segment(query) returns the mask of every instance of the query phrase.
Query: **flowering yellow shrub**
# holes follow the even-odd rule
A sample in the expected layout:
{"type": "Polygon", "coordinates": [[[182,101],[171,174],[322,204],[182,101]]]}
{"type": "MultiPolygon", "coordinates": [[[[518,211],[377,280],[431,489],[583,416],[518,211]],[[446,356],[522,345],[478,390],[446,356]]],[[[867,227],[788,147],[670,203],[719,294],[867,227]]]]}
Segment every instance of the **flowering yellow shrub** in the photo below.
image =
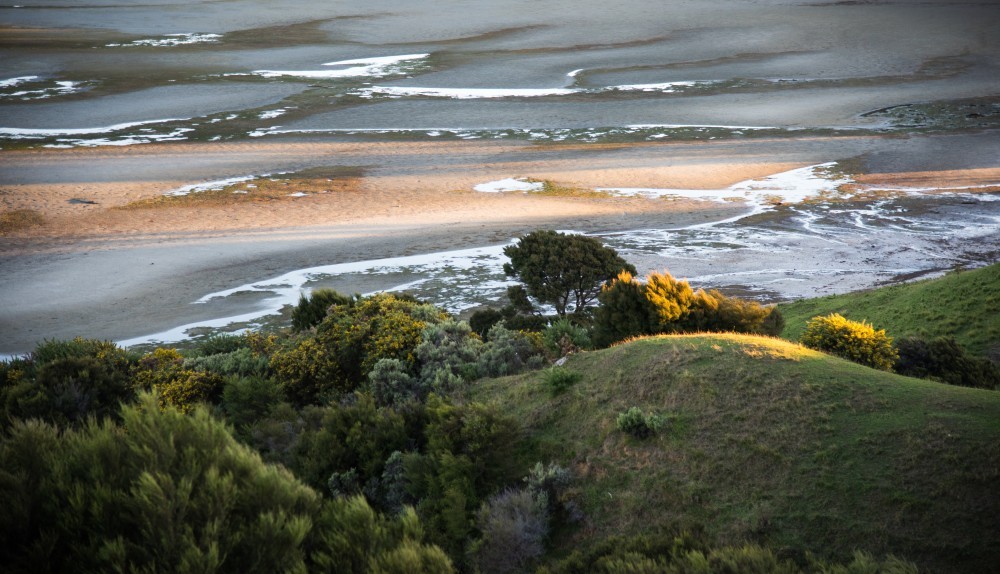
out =
{"type": "Polygon", "coordinates": [[[887,335],[884,329],[876,330],[869,323],[852,321],[836,313],[827,316],[810,319],[800,340],[804,346],[833,354],[860,364],[882,370],[891,371],[899,355],[892,344],[892,338],[887,335]]]}

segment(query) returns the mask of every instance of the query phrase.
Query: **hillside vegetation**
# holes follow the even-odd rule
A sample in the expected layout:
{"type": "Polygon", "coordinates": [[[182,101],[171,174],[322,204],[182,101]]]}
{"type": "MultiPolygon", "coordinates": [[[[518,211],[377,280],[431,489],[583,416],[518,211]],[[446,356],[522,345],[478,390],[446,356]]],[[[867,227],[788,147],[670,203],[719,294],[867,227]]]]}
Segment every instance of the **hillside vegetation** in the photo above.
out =
{"type": "Polygon", "coordinates": [[[985,572],[1000,561],[995,541],[1000,539],[1000,497],[993,495],[1000,473],[1000,395],[994,392],[949,386],[874,370],[778,339],[746,335],[677,335],[644,338],[599,351],[573,355],[564,367],[580,375],[573,387],[553,397],[545,385],[545,371],[482,382],[471,389],[472,398],[502,407],[526,426],[521,452],[524,462],[551,460],[568,467],[578,476],[574,489],[584,513],[584,527],[565,532],[556,545],[567,551],[610,535],[649,533],[659,528],[704,529],[708,536],[726,545],[748,540],[776,548],[807,549],[822,557],[845,559],[857,548],[879,555],[893,553],[934,571],[985,572]],[[616,429],[616,416],[634,406],[667,419],[657,435],[641,441],[616,429]]]}
{"type": "Polygon", "coordinates": [[[838,313],[852,320],[866,320],[896,338],[911,335],[927,337],[953,337],[965,349],[977,355],[1000,358],[1000,263],[970,271],[956,271],[939,278],[840,295],[809,299],[778,305],[786,321],[781,337],[798,341],[808,320],[815,316],[838,313]]]}

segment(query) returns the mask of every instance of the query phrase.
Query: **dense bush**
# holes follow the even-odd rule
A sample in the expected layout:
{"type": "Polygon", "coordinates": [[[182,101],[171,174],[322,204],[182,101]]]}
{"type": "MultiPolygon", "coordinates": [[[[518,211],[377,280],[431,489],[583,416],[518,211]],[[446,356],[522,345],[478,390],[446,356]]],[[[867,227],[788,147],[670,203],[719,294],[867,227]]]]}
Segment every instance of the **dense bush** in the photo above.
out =
{"type": "Polygon", "coordinates": [[[195,409],[189,417],[172,408],[158,409],[155,398],[146,395],[139,406],[122,410],[123,426],[92,423],[78,431],[59,432],[55,427],[34,423],[15,425],[0,447],[0,485],[7,508],[0,518],[3,535],[2,561],[8,569],[23,571],[284,571],[304,568],[307,559],[302,547],[319,504],[318,496],[281,468],[264,465],[256,454],[236,442],[205,409],[195,409]]]}
{"type": "Polygon", "coordinates": [[[735,573],[760,574],[780,573],[795,574],[811,573],[864,574],[878,573],[891,574],[917,574],[915,565],[890,556],[881,561],[858,551],[847,564],[833,564],[817,560],[809,554],[798,553],[797,560],[788,559],[780,552],[754,545],[714,548],[708,545],[702,536],[692,536],[689,532],[675,536],[658,535],[615,536],[573,551],[569,556],[538,569],[538,574],[727,574],[735,573]]]}
{"type": "Polygon", "coordinates": [[[412,512],[392,521],[379,516],[360,498],[326,503],[283,468],[264,464],[257,454],[234,440],[223,423],[213,418],[205,408],[196,408],[187,416],[172,408],[158,409],[156,398],[146,395],[137,406],[122,409],[123,426],[92,422],[80,429],[63,431],[38,421],[15,424],[0,440],[0,492],[6,507],[0,515],[0,560],[6,571],[289,572],[316,571],[357,572],[451,572],[450,563],[440,550],[423,545],[419,522],[412,512]]]}
{"type": "Polygon", "coordinates": [[[482,339],[486,338],[490,329],[495,325],[505,319],[505,315],[499,310],[492,308],[486,308],[475,311],[470,317],[468,322],[472,331],[476,333],[482,339]]]}
{"type": "Polygon", "coordinates": [[[155,390],[158,394],[161,407],[168,405],[178,408],[183,412],[190,412],[198,402],[216,403],[221,396],[225,380],[220,374],[183,368],[184,359],[176,349],[159,348],[142,357],[132,375],[132,383],[138,390],[155,390]]]}
{"type": "Polygon", "coordinates": [[[835,313],[824,317],[816,317],[808,322],[800,340],[804,346],[833,354],[858,363],[881,370],[891,370],[899,356],[892,345],[892,338],[886,335],[885,330],[876,330],[868,323],[851,321],[835,313]]]}
{"type": "Polygon", "coordinates": [[[542,337],[547,349],[557,357],[562,357],[571,353],[592,348],[590,336],[586,329],[573,323],[569,319],[563,318],[555,321],[542,332],[542,337]]]}
{"type": "Polygon", "coordinates": [[[666,421],[663,417],[653,414],[645,414],[637,407],[631,407],[626,411],[619,414],[616,420],[616,425],[618,429],[640,439],[651,436],[660,430],[664,425],[666,421]]]}
{"type": "Polygon", "coordinates": [[[545,371],[542,377],[542,383],[548,389],[550,396],[555,396],[561,394],[582,379],[582,374],[572,371],[564,367],[556,366],[545,371]]]}
{"type": "Polygon", "coordinates": [[[358,393],[353,401],[321,407],[309,406],[301,412],[303,427],[299,432],[290,458],[284,462],[306,483],[322,492],[327,490],[331,476],[335,473],[355,472],[359,488],[373,478],[381,478],[385,462],[394,451],[406,451],[411,445],[411,430],[407,420],[407,412],[378,407],[370,395],[358,393]]]}
{"type": "Polygon", "coordinates": [[[429,391],[430,385],[423,383],[421,379],[413,376],[408,372],[406,364],[398,359],[380,359],[368,375],[370,393],[379,406],[393,406],[403,404],[409,401],[424,399],[429,391]]]}
{"type": "Polygon", "coordinates": [[[39,369],[34,379],[25,379],[2,390],[4,420],[9,423],[14,418],[37,418],[59,425],[82,423],[88,416],[104,417],[117,414],[120,402],[129,401],[134,396],[126,374],[93,357],[69,357],[50,360],[39,369]]]}
{"type": "Polygon", "coordinates": [[[436,324],[428,325],[423,331],[421,343],[416,347],[415,352],[419,365],[419,378],[423,384],[439,393],[451,392],[455,386],[477,379],[479,375],[478,360],[483,343],[479,337],[473,333],[469,323],[449,319],[436,324]]]}
{"type": "Polygon", "coordinates": [[[246,437],[248,430],[253,424],[267,416],[284,398],[280,387],[273,379],[258,377],[231,377],[225,381],[222,393],[221,408],[227,420],[236,430],[240,436],[246,437]]]}
{"type": "Polygon", "coordinates": [[[953,338],[940,337],[927,340],[917,337],[905,337],[896,342],[899,358],[895,366],[896,372],[909,376],[932,379],[948,384],[971,387],[1000,390],[1000,368],[989,360],[969,355],[953,338]]]}
{"type": "Polygon", "coordinates": [[[30,361],[37,369],[57,359],[79,358],[86,357],[97,359],[106,365],[109,369],[124,372],[134,363],[134,358],[125,350],[118,347],[113,342],[77,337],[70,341],[56,340],[45,340],[36,347],[29,356],[30,361]]]}
{"type": "Polygon", "coordinates": [[[256,353],[248,347],[241,347],[231,351],[224,351],[208,355],[184,359],[183,365],[186,369],[212,372],[222,375],[232,375],[246,377],[256,376],[261,377],[270,376],[269,357],[256,353]]]}
{"type": "Polygon", "coordinates": [[[404,456],[406,491],[414,500],[418,500],[417,510],[428,531],[429,540],[444,548],[454,559],[464,556],[467,542],[472,532],[474,515],[484,498],[515,479],[513,455],[518,436],[518,427],[514,420],[494,408],[479,404],[455,405],[432,394],[427,403],[426,447],[420,452],[410,452],[404,456]]]}
{"type": "Polygon", "coordinates": [[[668,273],[651,273],[643,284],[626,272],[604,287],[599,297],[600,305],[595,313],[594,342],[599,346],[607,346],[630,337],[659,333],[698,332],[706,331],[751,333],[777,336],[783,327],[784,320],[776,307],[763,306],[758,303],[725,296],[717,291],[693,291],[686,281],[678,281],[668,273]]]}
{"type": "Polygon", "coordinates": [[[507,574],[527,571],[527,567],[541,557],[545,551],[544,543],[549,531],[548,501],[545,492],[525,488],[517,490],[507,489],[493,496],[482,505],[476,516],[476,526],[482,537],[473,545],[472,553],[479,572],[486,574],[507,574]]]}
{"type": "Polygon", "coordinates": [[[545,363],[544,352],[540,338],[532,336],[523,332],[509,330],[501,323],[496,325],[490,330],[487,341],[480,353],[478,364],[480,375],[495,377],[516,374],[525,370],[539,368],[545,363]]]}
{"type": "Polygon", "coordinates": [[[411,298],[386,294],[379,294],[359,300],[352,305],[339,305],[333,307],[317,328],[315,335],[301,338],[289,348],[277,351],[272,355],[271,366],[284,386],[289,399],[300,405],[320,402],[348,394],[367,383],[367,375],[381,359],[397,359],[405,363],[408,373],[416,367],[416,348],[421,342],[423,331],[428,323],[441,321],[447,316],[430,306],[420,304],[411,298]]]}
{"type": "Polygon", "coordinates": [[[652,334],[658,331],[658,323],[656,311],[646,294],[644,284],[634,279],[632,273],[622,272],[611,282],[604,286],[598,298],[600,303],[595,312],[594,329],[594,344],[599,347],[606,347],[616,342],[637,336],[652,334]]]}
{"type": "Polygon", "coordinates": [[[784,319],[776,306],[767,307],[756,302],[727,296],[716,290],[705,292],[701,290],[695,293],[687,314],[679,327],[684,331],[699,332],[734,332],[778,336],[784,327],[784,319]]]}
{"type": "Polygon", "coordinates": [[[305,294],[300,294],[300,299],[292,314],[292,328],[296,331],[305,331],[320,324],[326,316],[331,306],[338,305],[347,306],[353,304],[354,298],[339,293],[331,289],[321,289],[314,289],[308,298],[305,294]]]}
{"type": "Polygon", "coordinates": [[[197,355],[202,356],[209,356],[221,354],[232,353],[240,349],[249,348],[250,344],[249,333],[239,334],[232,334],[220,333],[208,337],[199,343],[196,348],[197,355]]]}
{"type": "Polygon", "coordinates": [[[77,337],[70,341],[47,340],[39,344],[28,357],[0,363],[0,417],[5,425],[15,418],[39,418],[57,424],[79,423],[91,415],[100,417],[117,414],[119,401],[130,401],[135,396],[127,381],[134,364],[134,357],[111,342],[77,337]]]}

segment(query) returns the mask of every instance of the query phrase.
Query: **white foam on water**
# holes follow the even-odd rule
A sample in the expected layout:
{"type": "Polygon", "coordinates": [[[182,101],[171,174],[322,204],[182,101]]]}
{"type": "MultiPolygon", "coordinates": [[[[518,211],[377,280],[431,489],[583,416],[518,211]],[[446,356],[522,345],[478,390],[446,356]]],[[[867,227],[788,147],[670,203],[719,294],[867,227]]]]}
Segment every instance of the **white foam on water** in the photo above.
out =
{"type": "Polygon", "coordinates": [[[116,43],[106,44],[105,47],[170,47],[202,43],[213,43],[218,42],[222,35],[209,33],[176,33],[172,34],[167,34],[160,38],[136,40],[128,43],[116,43]]]}
{"type": "MultiPolygon", "coordinates": [[[[348,60],[326,63],[321,65],[343,68],[332,70],[256,70],[250,73],[264,78],[293,77],[320,79],[328,79],[362,77],[372,77],[376,78],[405,72],[405,63],[425,59],[431,54],[410,54],[404,55],[348,60]]],[[[241,73],[230,73],[225,76],[246,75],[241,73]]]]}
{"type": "Polygon", "coordinates": [[[529,181],[525,178],[508,178],[504,179],[475,185],[473,189],[478,192],[491,193],[495,193],[515,191],[530,192],[536,192],[541,191],[544,187],[544,182],[535,182],[529,181]]]}
{"type": "Polygon", "coordinates": [[[417,96],[456,99],[490,99],[514,97],[523,98],[568,95],[578,93],[579,90],[564,88],[500,88],[496,89],[482,88],[443,88],[375,86],[358,90],[358,95],[369,98],[378,95],[392,97],[404,97],[417,96]]]}
{"type": "Polygon", "coordinates": [[[601,91],[633,91],[652,92],[657,91],[665,93],[670,93],[678,91],[677,88],[690,87],[698,85],[716,83],[713,81],[677,81],[673,82],[644,84],[622,85],[611,86],[601,89],[601,91]]]}
{"type": "Polygon", "coordinates": [[[727,202],[737,198],[752,208],[750,212],[728,219],[701,225],[717,225],[731,222],[772,209],[777,204],[795,204],[825,194],[836,193],[841,185],[852,183],[851,179],[847,177],[832,179],[822,175],[834,166],[835,161],[796,169],[757,179],[743,181],[723,189],[609,188],[599,188],[595,190],[618,196],[640,196],[652,198],[668,197],[721,202],[727,202]]]}
{"type": "MultiPolygon", "coordinates": [[[[77,92],[85,82],[65,81],[56,81],[54,86],[27,90],[21,90],[9,93],[0,93],[0,99],[5,98],[18,98],[22,100],[31,100],[44,99],[77,92]]],[[[37,76],[25,77],[28,78],[37,78],[37,76]]],[[[13,87],[19,84],[12,84],[13,87]]]]}
{"type": "Polygon", "coordinates": [[[581,72],[585,71],[585,69],[580,68],[582,69],[577,69],[567,73],[567,77],[574,78],[581,72]]]}
{"type": "Polygon", "coordinates": [[[19,77],[16,77],[3,80],[0,80],[0,88],[14,87],[22,83],[35,80],[39,78],[38,76],[23,76],[19,77]]]}
{"type": "MultiPolygon", "coordinates": [[[[379,96],[394,98],[419,96],[458,99],[534,98],[538,97],[561,96],[580,94],[594,94],[612,92],[629,92],[633,91],[670,93],[677,92],[681,88],[714,83],[714,81],[677,81],[672,82],[649,84],[619,85],[596,88],[452,88],[389,86],[373,86],[359,89],[353,93],[364,98],[379,96]]],[[[570,78],[583,69],[569,73],[570,78]]]]}
{"type": "MultiPolygon", "coordinates": [[[[144,144],[155,142],[172,141],[179,141],[187,139],[183,134],[187,132],[195,131],[191,128],[177,128],[171,132],[163,134],[151,133],[143,133],[139,135],[128,136],[116,139],[105,138],[91,139],[79,139],[59,138],[55,141],[66,147],[88,147],[111,146],[124,146],[144,144]]],[[[43,147],[56,147],[51,144],[43,147]]]]}
{"type": "Polygon", "coordinates": [[[273,119],[278,117],[286,113],[288,109],[282,108],[271,110],[262,112],[258,115],[259,119],[273,119]]]}
{"type": "MultiPolygon", "coordinates": [[[[502,275],[502,253],[506,244],[426,254],[327,265],[292,271],[276,277],[205,295],[193,303],[202,304],[237,294],[256,293],[270,293],[269,297],[258,303],[258,308],[247,313],[190,323],[154,334],[117,342],[124,347],[142,344],[172,343],[192,338],[188,331],[205,328],[222,329],[234,324],[252,323],[270,315],[276,314],[287,305],[296,305],[301,295],[310,291],[308,284],[324,277],[352,274],[426,273],[432,276],[409,281],[391,288],[385,292],[395,292],[411,289],[431,280],[435,274],[447,273],[451,277],[456,273],[486,270],[490,275],[502,275]]],[[[477,281],[458,287],[463,291],[501,290],[513,283],[499,280],[477,281]]],[[[467,300],[458,299],[449,308],[453,313],[469,307],[467,300]]],[[[455,278],[450,278],[449,283],[455,283],[455,278]]]]}
{"type": "Polygon", "coordinates": [[[208,191],[218,191],[235,184],[248,181],[252,181],[261,177],[267,177],[272,174],[263,174],[259,175],[251,175],[234,177],[225,179],[188,185],[166,192],[162,195],[169,196],[184,196],[193,193],[208,191]]]}
{"type": "Polygon", "coordinates": [[[69,135],[86,135],[105,134],[123,130],[138,126],[179,121],[185,121],[191,118],[171,118],[165,119],[150,120],[117,124],[109,126],[86,128],[16,128],[0,127],[0,136],[16,139],[33,139],[69,135]]]}

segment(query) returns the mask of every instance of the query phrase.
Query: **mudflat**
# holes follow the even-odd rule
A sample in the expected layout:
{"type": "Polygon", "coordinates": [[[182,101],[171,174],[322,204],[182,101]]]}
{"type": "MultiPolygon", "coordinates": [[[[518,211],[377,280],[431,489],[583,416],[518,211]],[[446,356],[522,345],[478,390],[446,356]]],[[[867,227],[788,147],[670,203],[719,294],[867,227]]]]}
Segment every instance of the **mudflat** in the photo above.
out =
{"type": "MultiPolygon", "coordinates": [[[[87,336],[129,341],[185,324],[262,308],[259,293],[194,304],[201,297],[302,269],[499,245],[535,228],[555,228],[597,234],[644,270],[666,269],[695,283],[773,300],[845,291],[1000,259],[1000,136],[998,5],[986,3],[733,2],[526,3],[517,1],[454,3],[289,2],[278,12],[268,1],[136,3],[127,7],[75,1],[58,10],[26,0],[23,8],[0,9],[0,354],[27,352],[41,339],[87,336]],[[475,186],[512,178],[541,186],[537,191],[480,192],[475,186]],[[788,197],[826,177],[831,187],[803,202],[788,197]],[[774,198],[736,188],[753,179],[775,187],[774,198]],[[163,195],[202,184],[185,197],[163,195]]],[[[348,292],[396,288],[420,275],[410,267],[350,273],[322,280],[348,292]]],[[[499,284],[494,263],[476,260],[477,283],[499,284]]],[[[497,288],[466,301],[443,301],[458,309],[496,302],[497,288]]]]}

